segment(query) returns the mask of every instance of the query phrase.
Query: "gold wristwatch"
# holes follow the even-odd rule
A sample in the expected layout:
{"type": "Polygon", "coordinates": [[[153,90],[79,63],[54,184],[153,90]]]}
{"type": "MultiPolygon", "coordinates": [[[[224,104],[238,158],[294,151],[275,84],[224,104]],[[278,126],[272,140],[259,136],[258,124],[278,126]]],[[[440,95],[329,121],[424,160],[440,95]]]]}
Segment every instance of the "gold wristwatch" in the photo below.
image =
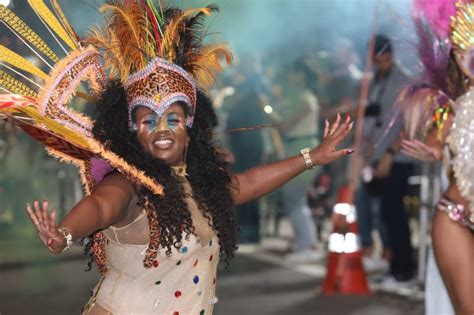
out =
{"type": "Polygon", "coordinates": [[[307,169],[313,169],[314,167],[313,163],[309,154],[311,150],[310,148],[305,148],[299,151],[301,155],[304,159],[307,169]]]}

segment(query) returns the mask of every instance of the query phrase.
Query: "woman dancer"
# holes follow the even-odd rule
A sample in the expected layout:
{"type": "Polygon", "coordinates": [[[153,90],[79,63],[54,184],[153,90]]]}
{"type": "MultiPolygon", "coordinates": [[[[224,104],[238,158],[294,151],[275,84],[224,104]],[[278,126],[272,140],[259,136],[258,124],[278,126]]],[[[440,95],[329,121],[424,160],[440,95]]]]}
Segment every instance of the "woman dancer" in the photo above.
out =
{"type": "Polygon", "coordinates": [[[441,199],[436,206],[432,230],[433,246],[437,262],[455,310],[456,314],[474,314],[474,303],[472,297],[474,278],[473,266],[474,256],[474,214],[472,210],[474,205],[472,161],[470,157],[474,151],[473,134],[469,127],[474,117],[474,95],[473,84],[474,72],[472,66],[474,47],[470,39],[474,33],[474,24],[471,19],[474,15],[474,6],[470,3],[457,2],[456,6],[457,12],[451,23],[451,39],[452,49],[450,53],[450,74],[448,82],[451,88],[449,92],[456,98],[455,90],[464,90],[464,94],[453,105],[443,93],[427,88],[419,90],[408,99],[406,104],[417,100],[423,93],[425,101],[434,100],[441,106],[435,110],[435,125],[441,128],[432,130],[424,143],[414,140],[406,140],[402,142],[403,151],[407,154],[425,161],[441,159],[444,146],[447,145],[449,149],[449,184],[441,199]],[[452,75],[460,72],[461,76],[452,75]]]}
{"type": "Polygon", "coordinates": [[[47,201],[26,208],[42,242],[52,253],[59,253],[68,249],[73,242],[88,236],[93,240],[87,247],[91,247],[102,277],[83,313],[88,314],[211,314],[215,303],[216,268],[220,256],[229,261],[236,248],[236,224],[232,207],[267,194],[307,169],[328,163],[354,151],[335,149],[353,127],[349,117],[342,121],[340,115],[333,125],[326,124],[323,142],[317,147],[301,149],[300,154],[278,162],[234,174],[212,143],[212,130],[218,124],[210,101],[204,92],[220,69],[219,60],[223,57],[230,61],[230,54],[224,45],[205,46],[202,42],[202,23],[205,16],[217,9],[213,6],[192,10],[156,7],[151,1],[112,1],[103,6],[102,12],[108,12],[105,29],[94,32],[87,42],[92,45],[87,55],[82,48],[57,64],[45,85],[46,93],[39,95],[38,99],[10,97],[10,102],[0,103],[3,112],[19,122],[24,129],[42,139],[54,155],[75,162],[80,166],[88,193],[57,226],[55,211],[49,211],[47,201]],[[86,55],[104,60],[111,78],[96,89],[98,115],[92,126],[87,119],[62,108],[66,99],[80,77],[85,73],[93,84],[101,81],[95,77],[100,68],[94,61],[84,62],[86,55]],[[28,125],[22,115],[27,115],[37,122],[34,126],[28,125]],[[39,137],[35,132],[49,133],[47,139],[39,137]],[[65,151],[57,142],[74,149],[65,151]],[[52,104],[42,111],[42,103],[52,104]],[[92,63],[95,71],[87,71],[92,63]],[[62,118],[68,120],[59,127],[62,118]],[[78,121],[84,125],[81,131],[78,121]]]}

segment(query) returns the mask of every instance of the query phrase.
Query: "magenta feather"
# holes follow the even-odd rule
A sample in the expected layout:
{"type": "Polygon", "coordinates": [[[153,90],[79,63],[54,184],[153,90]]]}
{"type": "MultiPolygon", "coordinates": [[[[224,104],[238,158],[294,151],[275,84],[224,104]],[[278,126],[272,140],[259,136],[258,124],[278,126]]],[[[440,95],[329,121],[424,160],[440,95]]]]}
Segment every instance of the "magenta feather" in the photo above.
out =
{"type": "Polygon", "coordinates": [[[415,25],[418,38],[418,43],[417,48],[422,68],[422,74],[421,81],[429,84],[433,87],[442,91],[448,95],[450,94],[448,86],[449,84],[448,67],[450,56],[451,45],[448,37],[440,37],[432,31],[422,19],[415,20],[415,25]]]}
{"type": "Polygon", "coordinates": [[[449,36],[450,28],[450,22],[451,16],[455,15],[456,11],[456,7],[455,6],[456,0],[413,0],[413,12],[415,20],[422,18],[424,18],[430,27],[436,34],[438,37],[443,38],[449,36]]]}

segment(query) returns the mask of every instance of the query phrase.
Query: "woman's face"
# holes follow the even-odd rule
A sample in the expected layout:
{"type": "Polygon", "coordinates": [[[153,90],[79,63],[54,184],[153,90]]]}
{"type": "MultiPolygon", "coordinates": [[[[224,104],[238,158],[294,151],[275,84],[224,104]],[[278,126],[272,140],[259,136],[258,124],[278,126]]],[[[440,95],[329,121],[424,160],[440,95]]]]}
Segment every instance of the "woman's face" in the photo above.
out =
{"type": "Polygon", "coordinates": [[[148,108],[143,106],[138,106],[135,115],[135,121],[137,128],[137,133],[138,139],[143,148],[155,158],[162,159],[168,166],[183,166],[185,163],[184,157],[186,148],[189,140],[186,128],[186,115],[183,108],[180,104],[175,103],[164,112],[163,116],[159,117],[155,112],[148,108]]]}

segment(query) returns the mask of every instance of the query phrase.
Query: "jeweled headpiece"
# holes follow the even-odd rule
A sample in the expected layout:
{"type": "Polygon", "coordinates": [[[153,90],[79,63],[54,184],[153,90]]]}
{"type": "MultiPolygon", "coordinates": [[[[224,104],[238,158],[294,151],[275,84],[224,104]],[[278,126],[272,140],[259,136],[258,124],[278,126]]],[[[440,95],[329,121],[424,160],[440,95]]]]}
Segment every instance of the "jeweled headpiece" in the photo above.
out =
{"type": "Polygon", "coordinates": [[[134,130],[136,127],[132,118],[132,113],[137,106],[145,106],[156,112],[158,116],[162,116],[165,110],[175,102],[183,102],[188,108],[188,117],[186,123],[188,127],[192,126],[193,119],[196,103],[196,87],[193,79],[190,74],[178,66],[156,56],[144,69],[129,76],[124,86],[126,90],[129,107],[129,124],[134,130]]]}
{"type": "Polygon", "coordinates": [[[44,24],[66,56],[62,58],[26,23],[7,7],[0,4],[0,22],[37,57],[41,65],[37,65],[7,47],[0,45],[0,90],[5,94],[0,94],[0,114],[10,117],[27,133],[45,145],[49,154],[61,160],[75,164],[79,167],[86,194],[90,193],[93,188],[105,175],[104,170],[117,169],[133,182],[144,186],[157,194],[162,194],[162,186],[137,168],[107,149],[105,145],[94,139],[92,135],[93,120],[71,107],[71,103],[82,99],[93,101],[103,90],[108,82],[101,53],[92,45],[83,46],[62,12],[57,0],[51,0],[52,9],[41,0],[28,0],[30,7],[44,24]],[[91,93],[81,91],[80,86],[83,81],[87,83],[91,93]],[[43,69],[50,69],[46,73],[43,69]]]}
{"type": "Polygon", "coordinates": [[[465,51],[470,48],[474,46],[474,6],[472,3],[468,3],[464,1],[458,1],[456,4],[456,8],[457,10],[456,15],[451,18],[451,37],[453,49],[460,51],[465,51]]]}
{"type": "Polygon", "coordinates": [[[218,9],[214,4],[203,8],[184,10],[173,8],[167,8],[157,7],[153,1],[130,1],[114,0],[104,5],[101,9],[103,13],[108,12],[105,28],[93,30],[89,41],[103,50],[107,65],[111,71],[111,75],[121,80],[125,88],[129,105],[129,115],[130,127],[135,128],[131,117],[136,106],[145,106],[151,109],[161,116],[165,110],[175,102],[183,102],[188,108],[188,115],[187,126],[192,126],[196,103],[196,88],[207,89],[214,81],[216,73],[222,70],[220,61],[223,57],[229,64],[232,57],[226,45],[222,44],[203,45],[204,34],[203,19],[218,9]]]}

